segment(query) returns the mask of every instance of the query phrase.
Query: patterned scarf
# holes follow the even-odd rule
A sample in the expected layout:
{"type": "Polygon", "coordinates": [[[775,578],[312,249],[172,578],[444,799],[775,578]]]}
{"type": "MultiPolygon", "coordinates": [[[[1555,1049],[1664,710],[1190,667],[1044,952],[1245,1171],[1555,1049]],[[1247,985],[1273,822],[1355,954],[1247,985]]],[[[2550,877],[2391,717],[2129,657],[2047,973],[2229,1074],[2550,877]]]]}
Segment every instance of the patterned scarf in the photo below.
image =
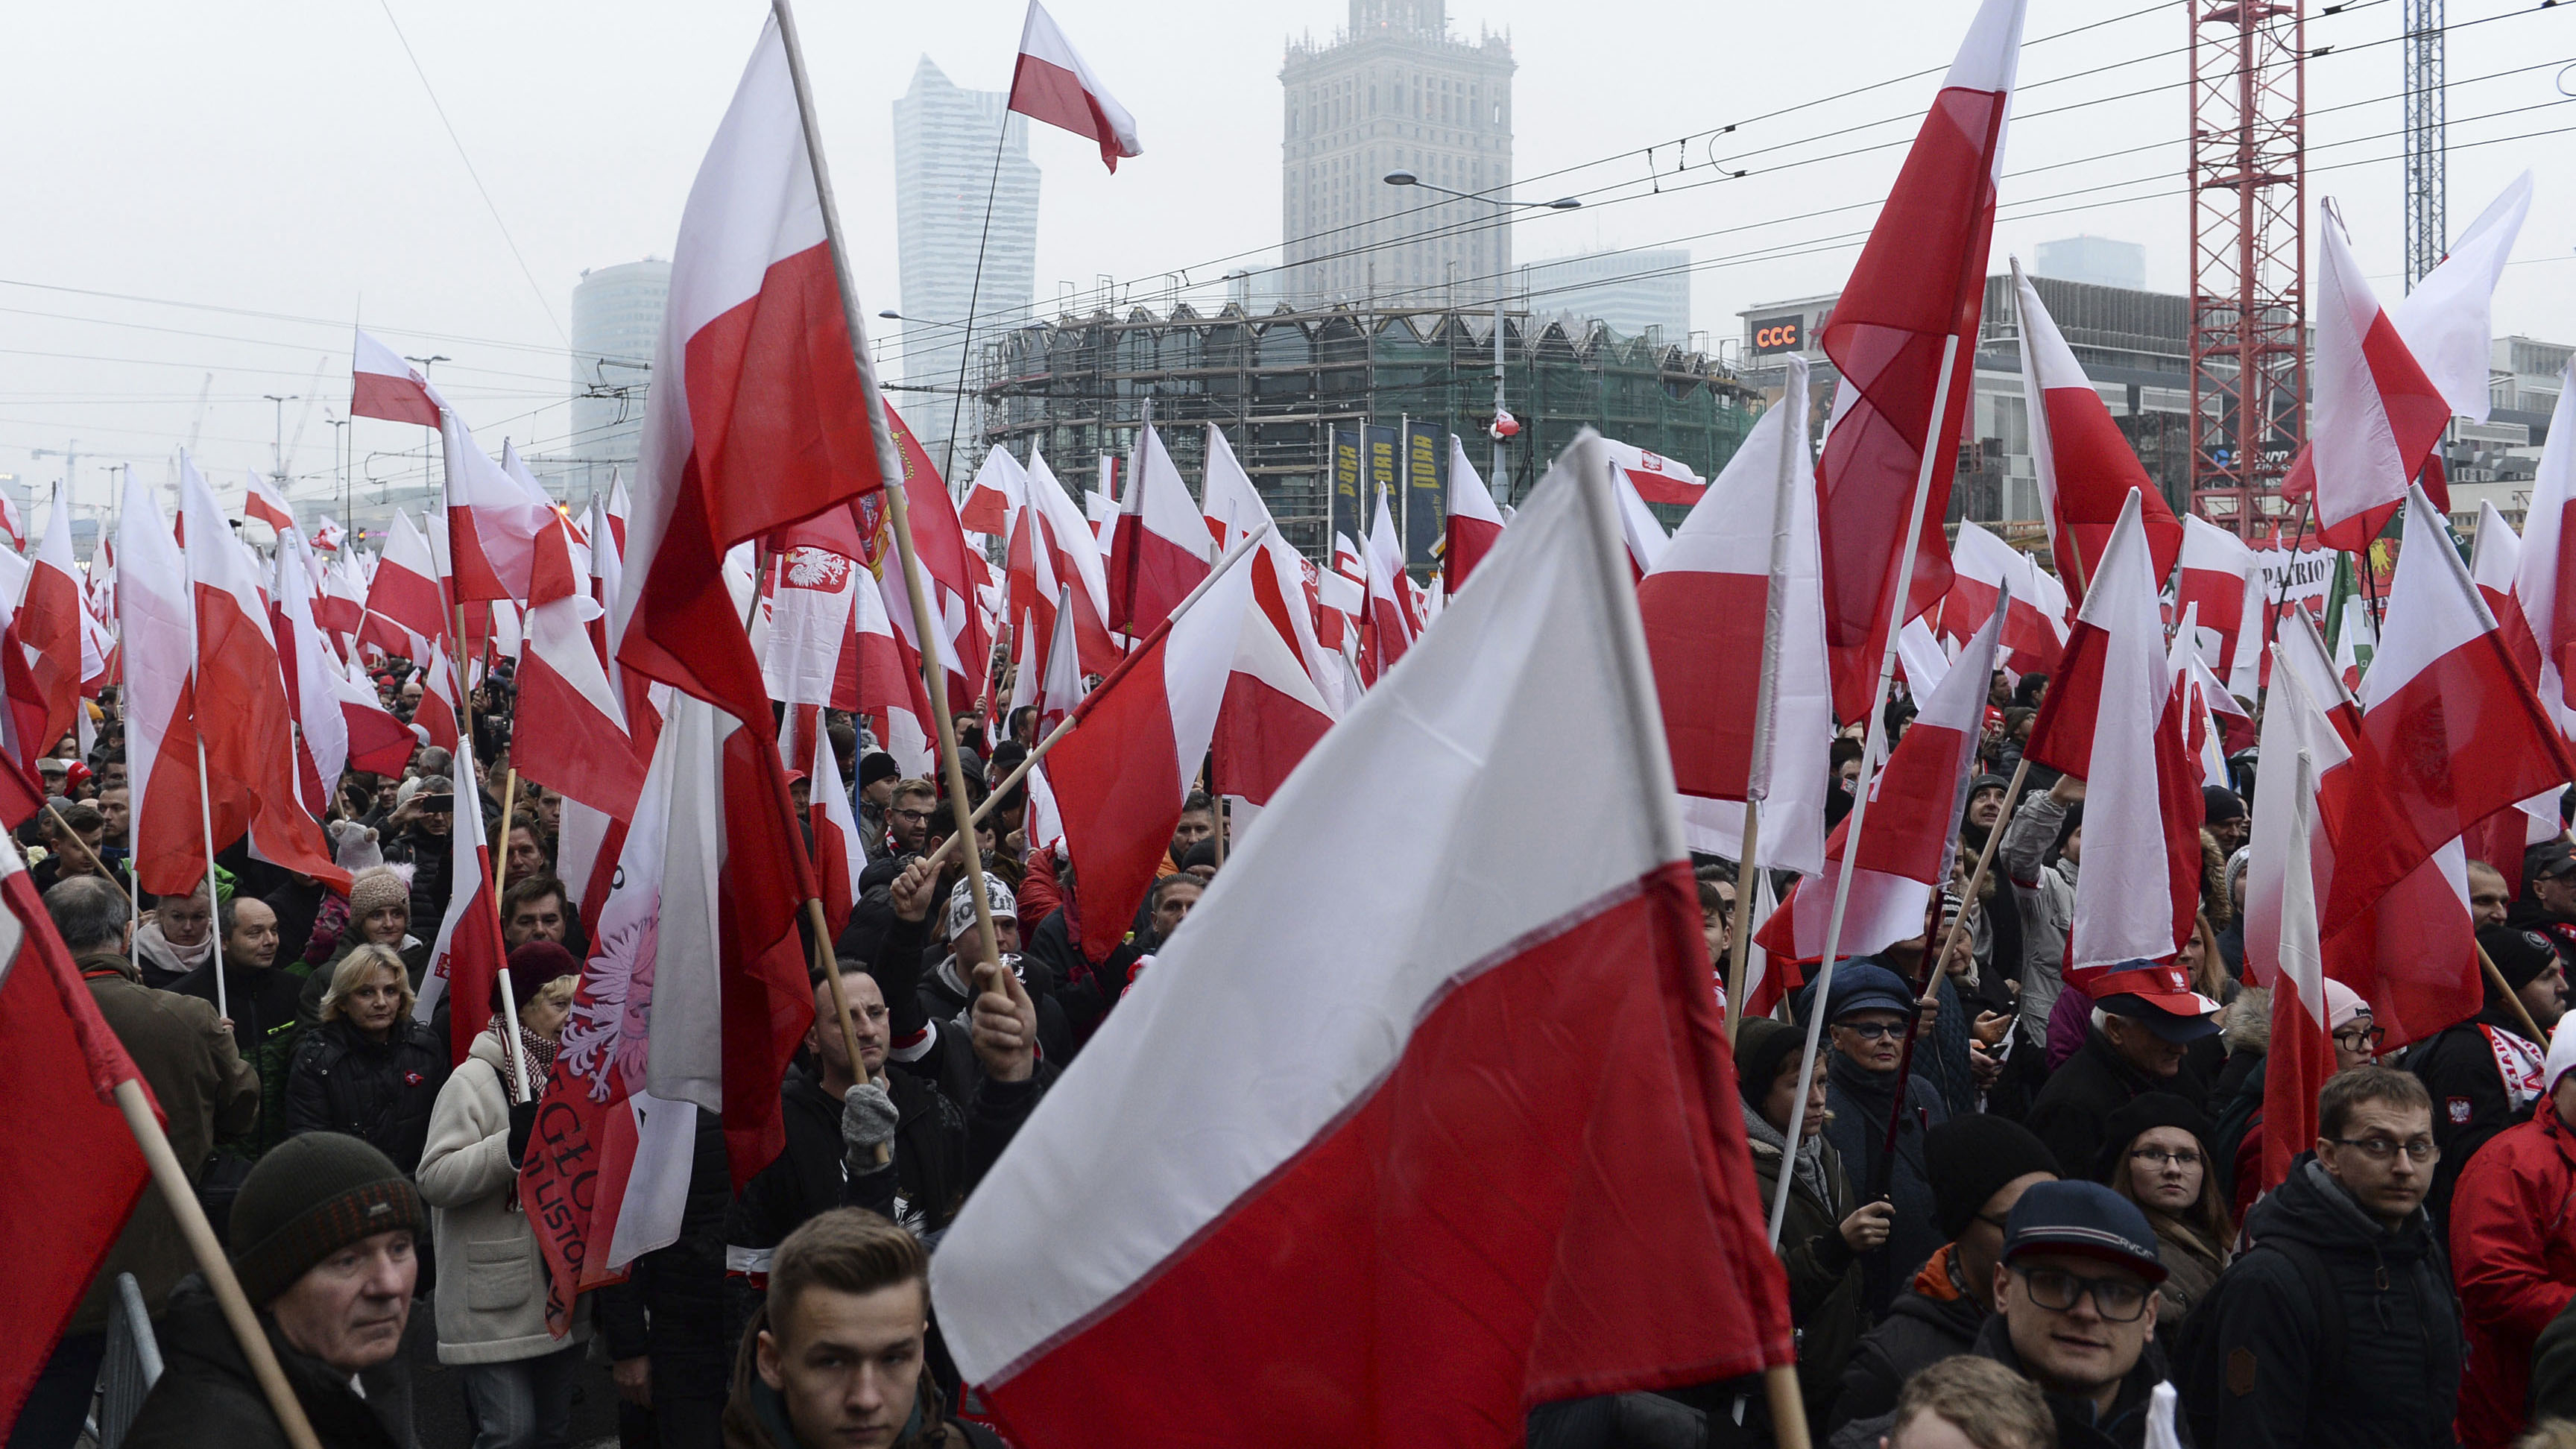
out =
{"type": "MultiPolygon", "coordinates": [[[[519,1030],[519,1039],[534,1079],[540,1088],[550,1073],[551,1064],[559,1044],[557,1039],[543,1036],[527,1029],[523,1024],[519,1030]]],[[[487,1024],[487,1030],[501,1050],[502,1063],[501,1072],[506,1092],[514,1102],[519,1095],[516,1074],[516,1056],[510,1049],[507,1019],[496,1012],[487,1024]]]]}

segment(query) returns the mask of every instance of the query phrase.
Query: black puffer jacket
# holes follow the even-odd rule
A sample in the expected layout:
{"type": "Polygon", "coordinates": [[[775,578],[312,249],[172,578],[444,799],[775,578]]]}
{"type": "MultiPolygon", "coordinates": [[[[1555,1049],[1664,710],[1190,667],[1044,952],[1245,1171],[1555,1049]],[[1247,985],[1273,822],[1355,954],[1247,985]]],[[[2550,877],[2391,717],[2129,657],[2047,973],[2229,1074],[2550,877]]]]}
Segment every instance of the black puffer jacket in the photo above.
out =
{"type": "Polygon", "coordinates": [[[1989,1313],[1977,1299],[1967,1294],[1955,1268],[1957,1248],[1947,1244],[1922,1268],[1909,1288],[1894,1299],[1886,1315],[1856,1343],[1841,1376],[1841,1390],[1827,1427],[1832,1429],[1857,1419],[1872,1419],[1893,1412],[1905,1380],[1937,1360],[1969,1352],[1989,1313]]]}
{"type": "Polygon", "coordinates": [[[2245,1228],[2253,1244],[2223,1276],[2215,1326],[2219,1362],[2228,1366],[2226,1403],[2195,1408],[2213,1413],[2219,1429],[2213,1449],[2264,1449],[2292,1445],[2450,1445],[2465,1352],[2446,1254],[2422,1208],[2393,1234],[2363,1212],[2310,1155],[2295,1163],[2284,1182],[2253,1208],[2245,1228]],[[2333,1363],[2319,1363],[2326,1327],[2304,1273],[2275,1243],[2295,1240],[2315,1253],[2340,1303],[2341,1350],[2333,1363]]]}
{"type": "Polygon", "coordinates": [[[726,1222],[732,1195],[728,1159],[719,1115],[700,1110],[697,1114],[692,1169],[676,1241],[634,1259],[625,1282],[599,1290],[594,1309],[605,1348],[612,1361],[650,1355],[658,1375],[671,1382],[693,1378],[702,1398],[721,1399],[733,1346],[726,1338],[726,1222]]]}
{"type": "MultiPolygon", "coordinates": [[[[1869,1321],[1861,1303],[1862,1279],[1858,1259],[1841,1235],[1840,1224],[1858,1205],[1838,1152],[1820,1138],[1817,1143],[1827,1195],[1819,1197],[1806,1176],[1794,1173],[1778,1250],[1787,1276],[1792,1320],[1797,1330],[1797,1368],[1810,1420],[1821,1425],[1837,1395],[1843,1370],[1869,1321]]],[[[1778,1142],[1782,1135],[1761,1120],[1749,1105],[1744,1109],[1759,1201],[1767,1208],[1776,1191],[1783,1158],[1778,1142]]]]}
{"type": "Polygon", "coordinates": [[[414,870],[410,887],[410,918],[416,935],[424,922],[429,924],[434,935],[436,924],[443,920],[449,902],[453,864],[453,847],[447,834],[430,835],[413,830],[381,847],[385,862],[390,865],[409,864],[414,870]]]}
{"type": "MultiPolygon", "coordinates": [[[[166,1314],[155,1327],[164,1369],[122,1442],[129,1449],[192,1449],[219,1444],[227,1449],[287,1449],[288,1442],[204,1278],[192,1275],[172,1290],[166,1314]]],[[[360,1376],[365,1396],[353,1391],[349,1377],[290,1347],[272,1320],[262,1317],[269,1341],[320,1442],[331,1449],[407,1449],[411,1442],[408,1376],[399,1357],[360,1376]]]]}
{"type": "Polygon", "coordinates": [[[2112,1113],[2146,1091],[2167,1092],[2198,1104],[2209,1097],[2206,1084],[2187,1059],[2174,1077],[2154,1077],[2120,1057],[2100,1029],[2088,1027],[2084,1043],[2050,1078],[2031,1107],[2025,1125],[2048,1146],[2058,1162],[2080,1167],[2097,1161],[2103,1148],[2106,1124],[2112,1113]]]}
{"type": "Polygon", "coordinates": [[[313,1131],[332,1131],[358,1137],[381,1150],[407,1175],[416,1171],[423,1150],[431,1111],[450,1070],[449,1054],[427,1025],[402,1015],[384,1042],[369,1039],[345,1018],[335,1019],[303,1034],[285,1084],[285,1132],[290,1136],[313,1131]]]}
{"type": "Polygon", "coordinates": [[[2499,1000],[2491,1000],[2477,1016],[2443,1030],[2406,1051],[2403,1065],[2423,1081],[2432,1101],[2433,1136],[2441,1154],[2434,1165],[2432,1186],[2425,1205],[2439,1230],[2447,1230],[2449,1204],[2461,1173],[2480,1149],[2504,1130],[2530,1117],[2531,1099],[2515,1100],[2507,1087],[2489,1030],[2527,1042],[2519,1017],[2499,1000]]]}

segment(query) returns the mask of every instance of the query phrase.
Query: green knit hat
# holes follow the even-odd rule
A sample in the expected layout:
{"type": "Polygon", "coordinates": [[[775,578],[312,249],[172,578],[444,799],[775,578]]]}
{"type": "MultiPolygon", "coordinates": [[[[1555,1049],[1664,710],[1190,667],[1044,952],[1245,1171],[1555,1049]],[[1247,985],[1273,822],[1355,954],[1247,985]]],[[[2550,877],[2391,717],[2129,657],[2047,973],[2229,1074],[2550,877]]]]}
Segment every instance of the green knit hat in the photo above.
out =
{"type": "Polygon", "coordinates": [[[229,1220],[232,1264],[252,1305],[264,1308],[325,1257],[376,1234],[397,1230],[425,1231],[429,1219],[417,1189],[379,1149],[357,1138],[328,1131],[295,1135],[264,1156],[241,1183],[229,1220]]]}

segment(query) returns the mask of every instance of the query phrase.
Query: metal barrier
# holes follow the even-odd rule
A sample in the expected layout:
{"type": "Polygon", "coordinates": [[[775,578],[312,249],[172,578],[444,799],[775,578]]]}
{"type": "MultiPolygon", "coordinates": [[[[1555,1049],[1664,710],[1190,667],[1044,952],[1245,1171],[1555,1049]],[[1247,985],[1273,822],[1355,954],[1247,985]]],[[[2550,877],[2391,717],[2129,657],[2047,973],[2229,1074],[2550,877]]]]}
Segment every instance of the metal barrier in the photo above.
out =
{"type": "Polygon", "coordinates": [[[118,1449],[150,1390],[162,1373],[163,1363],[136,1279],[129,1273],[120,1273],[107,1327],[100,1396],[89,1434],[100,1449],[118,1449]]]}

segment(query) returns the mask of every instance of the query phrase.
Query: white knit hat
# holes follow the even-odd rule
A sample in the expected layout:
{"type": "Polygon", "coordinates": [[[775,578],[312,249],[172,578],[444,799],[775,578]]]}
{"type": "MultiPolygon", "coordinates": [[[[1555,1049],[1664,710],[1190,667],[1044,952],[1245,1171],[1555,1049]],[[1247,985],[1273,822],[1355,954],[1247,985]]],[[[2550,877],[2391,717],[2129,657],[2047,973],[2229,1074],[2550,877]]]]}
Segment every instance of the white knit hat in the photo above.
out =
{"type": "Polygon", "coordinates": [[[2553,1091],[2563,1075],[2576,1068],[2576,1011],[2562,1016],[2553,1032],[2544,1068],[2544,1092],[2553,1091]]]}

